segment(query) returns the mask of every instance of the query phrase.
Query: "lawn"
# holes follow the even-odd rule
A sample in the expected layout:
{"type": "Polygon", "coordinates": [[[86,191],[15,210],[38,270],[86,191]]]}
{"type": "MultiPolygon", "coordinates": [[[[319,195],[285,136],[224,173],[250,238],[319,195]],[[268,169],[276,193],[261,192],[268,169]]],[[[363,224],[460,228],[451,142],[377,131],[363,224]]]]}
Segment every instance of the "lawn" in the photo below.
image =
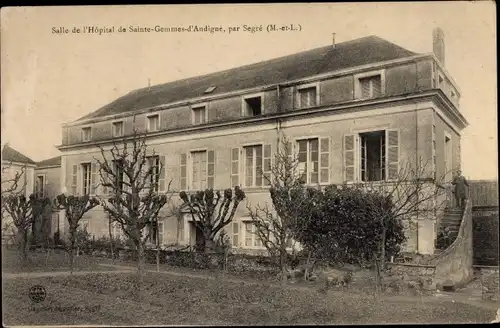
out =
{"type": "Polygon", "coordinates": [[[493,311],[464,304],[430,298],[389,298],[375,301],[373,296],[347,293],[338,291],[321,293],[313,289],[284,289],[264,283],[255,285],[148,272],[145,277],[145,286],[142,295],[138,296],[134,287],[135,275],[131,273],[110,274],[98,272],[82,276],[62,276],[39,278],[4,280],[4,324],[9,325],[73,325],[94,324],[117,325],[202,325],[221,325],[306,324],[369,324],[402,323],[467,323],[488,322],[493,319],[493,311]],[[28,296],[28,289],[34,285],[43,285],[48,293],[46,299],[40,303],[33,303],[28,296]]]}
{"type": "MultiPolygon", "coordinates": [[[[38,252],[32,251],[28,252],[28,260],[27,264],[23,264],[20,260],[17,251],[13,250],[2,250],[2,272],[9,273],[51,271],[70,271],[70,265],[69,256],[62,251],[52,252],[47,258],[47,253],[43,252],[38,252]]],[[[102,261],[98,258],[87,256],[77,256],[74,261],[74,271],[105,271],[113,270],[113,268],[99,265],[102,261]]]]}

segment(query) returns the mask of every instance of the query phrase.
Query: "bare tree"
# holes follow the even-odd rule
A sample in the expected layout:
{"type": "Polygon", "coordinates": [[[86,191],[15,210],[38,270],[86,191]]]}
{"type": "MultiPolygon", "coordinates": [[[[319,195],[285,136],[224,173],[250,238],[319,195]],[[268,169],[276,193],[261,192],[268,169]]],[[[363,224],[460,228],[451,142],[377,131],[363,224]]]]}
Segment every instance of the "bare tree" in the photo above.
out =
{"type": "Polygon", "coordinates": [[[225,189],[222,196],[220,191],[215,192],[211,189],[207,189],[203,191],[198,191],[194,194],[188,195],[185,191],[181,191],[180,196],[184,203],[188,208],[193,219],[193,223],[199,230],[202,234],[203,240],[203,246],[204,253],[208,253],[214,249],[216,239],[223,228],[229,224],[232,220],[239,204],[246,197],[244,192],[238,186],[234,186],[234,192],[230,189],[225,189]]]}
{"type": "Polygon", "coordinates": [[[149,155],[145,137],[135,131],[131,137],[123,140],[121,145],[114,143],[112,147],[108,152],[100,147],[102,159],[97,159],[101,186],[109,191],[109,198],[103,197],[101,204],[113,222],[117,222],[125,234],[135,245],[137,252],[137,269],[139,286],[142,285],[144,272],[145,252],[145,245],[151,234],[155,232],[160,211],[169,201],[172,196],[170,192],[171,179],[165,189],[165,194],[160,194],[161,184],[167,180],[160,181],[160,175],[163,171],[164,165],[154,151],[149,155]]]}
{"type": "Polygon", "coordinates": [[[302,173],[298,168],[299,163],[297,158],[293,156],[291,143],[283,133],[278,134],[278,146],[269,167],[264,169],[270,170],[270,175],[263,175],[267,185],[270,185],[270,194],[272,202],[272,210],[266,203],[264,207],[258,204],[253,208],[251,204],[246,205],[255,228],[255,233],[270,255],[278,260],[281,272],[281,279],[283,283],[286,281],[288,272],[287,265],[290,256],[289,249],[293,252],[295,248],[292,239],[292,233],[300,230],[296,229],[297,221],[297,217],[304,214],[303,206],[307,205],[306,196],[306,191],[302,177],[302,173]]]}
{"type": "MultiPolygon", "coordinates": [[[[26,170],[26,166],[22,166],[19,171],[15,171],[13,177],[11,173],[11,169],[13,168],[12,163],[2,165],[1,195],[2,198],[8,195],[15,195],[19,196],[25,193],[26,180],[21,187],[20,185],[22,177],[25,175],[26,170]]],[[[2,203],[1,212],[1,218],[4,222],[6,212],[6,208],[2,203]]]]}
{"type": "Polygon", "coordinates": [[[14,194],[2,195],[2,206],[10,217],[14,225],[17,229],[17,240],[22,262],[25,263],[27,259],[28,232],[37,218],[39,218],[43,213],[51,204],[49,199],[40,197],[34,194],[27,198],[23,195],[14,194]]]}
{"type": "Polygon", "coordinates": [[[100,204],[97,198],[88,195],[78,196],[68,196],[61,194],[56,197],[55,203],[58,209],[65,211],[66,218],[69,224],[70,244],[67,250],[69,252],[70,260],[70,273],[73,274],[75,246],[77,241],[77,232],[79,224],[85,213],[100,204]]]}
{"type": "Polygon", "coordinates": [[[391,217],[400,220],[410,226],[416,226],[417,230],[421,221],[435,221],[443,212],[446,206],[446,192],[444,180],[445,175],[436,179],[432,173],[431,166],[426,162],[420,160],[415,163],[407,162],[402,165],[397,172],[393,173],[390,179],[382,183],[378,182],[366,182],[353,187],[360,188],[381,194],[386,197],[386,204],[379,204],[371,207],[378,212],[377,215],[380,219],[380,232],[378,240],[378,248],[377,253],[374,257],[377,286],[382,286],[386,257],[385,249],[387,228],[384,224],[386,218],[391,217]]]}

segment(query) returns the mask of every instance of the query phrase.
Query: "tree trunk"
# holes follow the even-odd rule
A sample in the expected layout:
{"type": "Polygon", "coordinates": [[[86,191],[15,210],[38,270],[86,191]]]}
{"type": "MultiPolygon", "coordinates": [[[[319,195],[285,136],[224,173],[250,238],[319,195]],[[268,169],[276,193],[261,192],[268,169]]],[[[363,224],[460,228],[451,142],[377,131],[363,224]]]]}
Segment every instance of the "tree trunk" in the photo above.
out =
{"type": "Polygon", "coordinates": [[[160,252],[159,235],[159,230],[158,225],[155,232],[156,236],[156,245],[157,249],[156,256],[156,267],[158,273],[160,270],[160,252]]]}
{"type": "Polygon", "coordinates": [[[27,239],[28,239],[27,235],[27,231],[19,228],[18,233],[18,243],[20,258],[22,266],[23,265],[25,265],[27,261],[27,249],[26,251],[27,245],[27,239]]]}
{"type": "Polygon", "coordinates": [[[145,264],[144,257],[145,256],[144,247],[143,243],[139,240],[136,244],[137,252],[137,272],[138,286],[139,290],[142,288],[144,277],[145,264]]]}
{"type": "Polygon", "coordinates": [[[286,241],[283,237],[280,244],[280,258],[281,278],[281,282],[282,286],[286,286],[287,276],[287,256],[288,254],[286,250],[286,241]]]}
{"type": "Polygon", "coordinates": [[[114,250],[114,241],[112,233],[112,223],[110,218],[108,221],[108,230],[110,241],[110,248],[112,261],[113,265],[115,263],[114,250]]]}
{"type": "Polygon", "coordinates": [[[70,249],[69,253],[70,259],[70,272],[71,276],[73,274],[74,262],[74,256],[75,238],[75,231],[72,230],[70,233],[70,249]]]}

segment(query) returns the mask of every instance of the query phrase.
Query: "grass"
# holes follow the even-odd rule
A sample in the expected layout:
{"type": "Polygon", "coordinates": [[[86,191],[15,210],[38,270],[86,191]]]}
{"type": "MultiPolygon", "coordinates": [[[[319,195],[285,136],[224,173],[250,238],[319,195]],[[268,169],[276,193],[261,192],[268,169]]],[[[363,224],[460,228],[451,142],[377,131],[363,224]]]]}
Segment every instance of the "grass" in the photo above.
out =
{"type": "Polygon", "coordinates": [[[9,279],[4,282],[4,321],[6,325],[70,325],[91,324],[120,325],[179,325],[183,324],[232,325],[249,324],[254,325],[273,324],[366,324],[403,323],[468,323],[489,322],[493,317],[493,311],[465,304],[428,298],[423,301],[417,298],[374,300],[373,296],[338,292],[319,293],[312,289],[308,290],[284,289],[267,284],[253,285],[181,276],[172,276],[159,273],[146,273],[144,291],[139,295],[134,287],[136,275],[129,273],[111,274],[97,272],[82,276],[62,276],[26,279],[9,279]],[[28,296],[29,287],[36,284],[45,286],[48,296],[43,302],[36,304],[31,302],[28,296]]]}
{"type": "MultiPolygon", "coordinates": [[[[69,256],[65,253],[61,251],[53,252],[50,253],[48,258],[46,252],[28,252],[28,260],[26,264],[24,264],[20,261],[17,250],[2,250],[2,272],[7,273],[36,272],[59,271],[70,271],[70,265],[69,256]]],[[[101,263],[100,259],[89,256],[75,256],[74,261],[74,271],[96,271],[113,270],[112,268],[99,265],[101,263]]]]}

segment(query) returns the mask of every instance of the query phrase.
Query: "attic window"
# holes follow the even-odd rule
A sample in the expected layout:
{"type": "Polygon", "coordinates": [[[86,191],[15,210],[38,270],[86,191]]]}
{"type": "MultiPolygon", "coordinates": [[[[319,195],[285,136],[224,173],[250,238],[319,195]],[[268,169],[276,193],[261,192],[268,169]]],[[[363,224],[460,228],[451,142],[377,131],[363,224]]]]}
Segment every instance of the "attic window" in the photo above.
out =
{"type": "Polygon", "coordinates": [[[83,142],[90,141],[91,139],[91,127],[85,127],[83,128],[82,129],[82,140],[83,142]]]}
{"type": "Polygon", "coordinates": [[[258,116],[262,114],[262,100],[261,96],[252,96],[250,97],[244,98],[243,104],[244,108],[243,107],[244,112],[244,116],[258,116]]]}
{"type": "Polygon", "coordinates": [[[216,88],[216,86],[210,86],[212,87],[208,87],[204,92],[205,93],[209,93],[213,92],[216,88]]]}

